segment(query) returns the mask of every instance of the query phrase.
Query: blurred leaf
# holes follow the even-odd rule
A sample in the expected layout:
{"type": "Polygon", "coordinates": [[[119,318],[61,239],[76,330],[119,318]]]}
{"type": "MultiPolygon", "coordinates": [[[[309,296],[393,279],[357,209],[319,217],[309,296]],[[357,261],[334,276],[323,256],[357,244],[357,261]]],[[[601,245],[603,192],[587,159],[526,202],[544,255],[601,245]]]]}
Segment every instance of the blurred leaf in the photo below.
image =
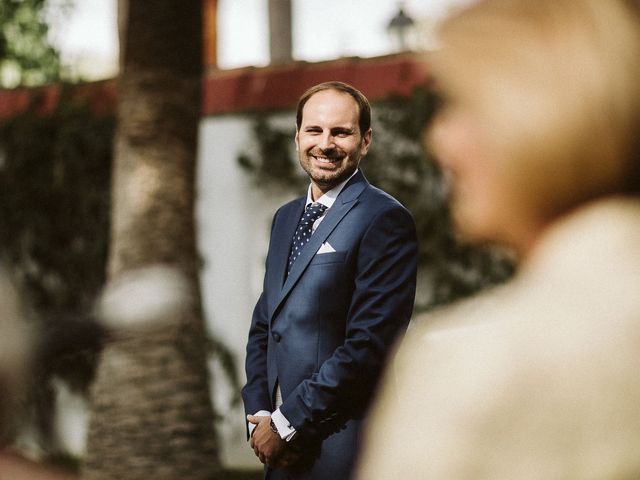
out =
{"type": "Polygon", "coordinates": [[[51,44],[48,37],[49,27],[45,20],[45,8],[67,8],[67,2],[51,6],[44,0],[3,0],[0,4],[0,87],[9,88],[20,86],[36,86],[54,82],[60,80],[62,71],[59,53],[51,44]]]}

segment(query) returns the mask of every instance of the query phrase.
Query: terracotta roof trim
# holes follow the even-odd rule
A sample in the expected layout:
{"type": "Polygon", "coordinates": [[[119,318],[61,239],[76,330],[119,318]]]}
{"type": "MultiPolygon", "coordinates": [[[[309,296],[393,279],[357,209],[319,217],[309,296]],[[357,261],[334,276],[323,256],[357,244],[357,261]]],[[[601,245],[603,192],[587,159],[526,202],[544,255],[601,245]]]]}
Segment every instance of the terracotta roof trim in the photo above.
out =
{"type": "MultiPolygon", "coordinates": [[[[297,62],[285,65],[262,67],[249,67],[231,70],[214,70],[203,77],[202,115],[209,116],[256,111],[294,109],[300,95],[311,86],[324,81],[339,80],[352,84],[362,91],[373,102],[395,95],[409,96],[415,88],[426,83],[428,79],[427,71],[422,62],[417,61],[415,55],[401,54],[370,58],[355,57],[315,63],[297,62]]],[[[60,85],[52,85],[34,89],[0,90],[0,119],[9,118],[25,110],[35,103],[37,111],[46,114],[54,109],[60,97],[60,85]]],[[[114,79],[77,85],[73,97],[90,104],[98,114],[103,115],[115,112],[117,94],[116,83],[114,79]]]]}

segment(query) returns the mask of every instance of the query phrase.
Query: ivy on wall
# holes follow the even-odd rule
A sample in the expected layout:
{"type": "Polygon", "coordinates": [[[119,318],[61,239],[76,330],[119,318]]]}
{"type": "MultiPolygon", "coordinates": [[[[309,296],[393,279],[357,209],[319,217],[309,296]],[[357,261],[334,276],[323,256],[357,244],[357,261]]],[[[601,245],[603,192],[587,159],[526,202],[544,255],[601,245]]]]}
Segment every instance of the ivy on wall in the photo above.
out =
{"type": "Polygon", "coordinates": [[[75,315],[88,310],[105,279],[104,264],[106,257],[109,225],[111,148],[115,120],[111,116],[95,117],[87,106],[68,101],[63,93],[57,108],[48,115],[42,115],[32,108],[0,124],[0,147],[2,151],[2,162],[0,168],[0,240],[4,253],[27,291],[32,304],[39,310],[50,314],[75,315]]]}
{"type": "Polygon", "coordinates": [[[26,111],[0,123],[0,248],[4,263],[10,267],[32,310],[41,336],[33,394],[30,404],[41,446],[46,451],[57,451],[51,416],[54,400],[52,378],[62,378],[74,391],[85,391],[93,374],[96,357],[103,338],[102,331],[95,322],[89,321],[94,300],[104,283],[109,227],[111,146],[114,128],[113,116],[95,116],[87,105],[70,100],[69,87],[62,87],[61,97],[55,109],[44,115],[37,94],[26,111]]]}
{"type": "MultiPolygon", "coordinates": [[[[394,196],[411,211],[415,219],[420,243],[419,258],[421,270],[427,276],[426,291],[418,292],[416,309],[427,310],[468,295],[480,289],[507,279],[513,272],[513,264],[505,253],[494,249],[482,249],[461,243],[452,232],[446,193],[441,172],[422,144],[422,135],[437,106],[437,97],[428,90],[416,88],[411,98],[391,98],[373,105],[373,142],[370,151],[360,166],[370,182],[394,196]]],[[[293,141],[295,133],[294,129],[273,128],[266,115],[256,115],[253,127],[255,143],[238,157],[238,164],[254,178],[258,186],[276,185],[289,189],[293,197],[304,191],[308,180],[297,163],[293,141]]]]}
{"type": "Polygon", "coordinates": [[[295,129],[278,129],[271,126],[268,115],[258,113],[253,121],[253,133],[256,140],[254,144],[249,146],[249,150],[240,153],[237,160],[240,167],[251,174],[256,184],[260,185],[261,181],[264,180],[279,187],[296,191],[302,189],[308,180],[294,164],[295,149],[293,140],[295,129]]]}

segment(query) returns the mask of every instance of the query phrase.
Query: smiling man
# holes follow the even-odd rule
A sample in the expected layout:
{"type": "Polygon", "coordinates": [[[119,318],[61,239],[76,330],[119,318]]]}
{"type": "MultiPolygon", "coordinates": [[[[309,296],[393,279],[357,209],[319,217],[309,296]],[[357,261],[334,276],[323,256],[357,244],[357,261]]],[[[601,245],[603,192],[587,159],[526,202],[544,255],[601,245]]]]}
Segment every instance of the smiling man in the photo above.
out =
{"type": "Polygon", "coordinates": [[[300,164],[311,179],[307,194],[279,208],[273,219],[263,290],[254,311],[248,339],[246,365],[247,383],[242,392],[247,416],[251,446],[265,467],[265,479],[348,479],[358,447],[360,428],[389,349],[398,334],[404,331],[410,319],[415,295],[417,244],[414,222],[409,212],[392,197],[369,184],[358,166],[372,144],[371,108],[366,97],[352,86],[339,82],[326,82],[311,88],[300,97],[297,109],[295,142],[300,164]]]}

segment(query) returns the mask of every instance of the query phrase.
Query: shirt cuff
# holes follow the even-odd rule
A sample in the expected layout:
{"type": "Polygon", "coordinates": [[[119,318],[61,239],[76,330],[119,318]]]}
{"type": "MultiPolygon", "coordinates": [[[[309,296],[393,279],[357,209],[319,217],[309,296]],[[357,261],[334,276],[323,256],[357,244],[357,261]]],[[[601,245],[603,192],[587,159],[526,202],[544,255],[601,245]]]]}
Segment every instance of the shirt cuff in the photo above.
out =
{"type": "MultiPolygon", "coordinates": [[[[257,412],[252,416],[269,416],[272,414],[268,411],[264,410],[261,410],[257,412]]],[[[248,422],[249,437],[251,437],[256,426],[255,424],[248,422]]]]}
{"type": "Polygon", "coordinates": [[[281,413],[280,409],[276,409],[271,416],[271,419],[276,427],[278,433],[282,439],[288,442],[293,438],[297,431],[291,425],[284,415],[281,413]]]}

